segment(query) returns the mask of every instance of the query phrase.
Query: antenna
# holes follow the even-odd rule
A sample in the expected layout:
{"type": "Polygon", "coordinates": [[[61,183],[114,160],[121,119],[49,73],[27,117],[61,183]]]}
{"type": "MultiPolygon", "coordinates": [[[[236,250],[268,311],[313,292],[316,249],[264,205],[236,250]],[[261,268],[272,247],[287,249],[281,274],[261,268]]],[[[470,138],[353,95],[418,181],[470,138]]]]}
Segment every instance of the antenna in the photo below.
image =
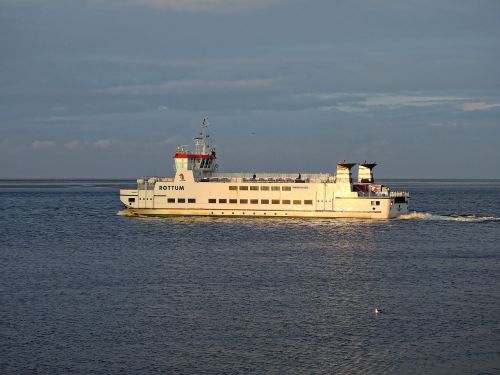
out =
{"type": "Polygon", "coordinates": [[[200,137],[195,138],[196,152],[198,154],[208,154],[209,150],[209,145],[208,140],[209,136],[208,129],[208,125],[209,125],[207,116],[206,118],[205,116],[202,123],[200,137]]]}
{"type": "Polygon", "coordinates": [[[202,131],[204,140],[203,151],[204,154],[208,153],[209,147],[208,139],[209,137],[208,127],[209,123],[208,121],[208,117],[205,117],[203,120],[202,127],[202,131]]]}

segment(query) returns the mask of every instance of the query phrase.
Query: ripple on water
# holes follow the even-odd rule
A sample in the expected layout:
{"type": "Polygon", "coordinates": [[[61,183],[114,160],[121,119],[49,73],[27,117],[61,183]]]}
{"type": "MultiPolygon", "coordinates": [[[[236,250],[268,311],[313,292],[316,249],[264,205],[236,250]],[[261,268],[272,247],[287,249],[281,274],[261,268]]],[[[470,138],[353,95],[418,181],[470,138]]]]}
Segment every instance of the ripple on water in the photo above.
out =
{"type": "Polygon", "coordinates": [[[500,232],[498,228],[500,189],[470,184],[463,188],[447,185],[410,184],[415,212],[400,220],[380,221],[365,220],[216,218],[210,217],[130,218],[121,210],[116,190],[48,191],[0,192],[1,251],[0,256],[1,315],[0,366],[3,373],[101,373],[384,373],[498,373],[500,340],[499,317],[500,232]],[[381,314],[372,313],[375,307],[383,309],[381,314]]]}

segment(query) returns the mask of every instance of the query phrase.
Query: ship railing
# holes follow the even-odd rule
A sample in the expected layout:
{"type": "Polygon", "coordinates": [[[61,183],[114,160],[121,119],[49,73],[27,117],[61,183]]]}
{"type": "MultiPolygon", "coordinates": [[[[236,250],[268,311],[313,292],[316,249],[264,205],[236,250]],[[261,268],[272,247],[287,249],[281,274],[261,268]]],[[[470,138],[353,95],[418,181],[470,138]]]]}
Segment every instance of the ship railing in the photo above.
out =
{"type": "Polygon", "coordinates": [[[359,197],[369,198],[386,197],[408,197],[410,196],[409,192],[399,192],[401,191],[396,192],[390,191],[388,194],[388,192],[384,190],[380,191],[372,191],[370,190],[365,192],[361,191],[357,191],[359,197]]]}
{"type": "Polygon", "coordinates": [[[174,177],[145,177],[137,179],[137,189],[142,190],[154,190],[154,189],[156,182],[172,182],[174,181],[174,177]]]}
{"type": "Polygon", "coordinates": [[[384,191],[378,192],[369,191],[365,192],[357,191],[358,195],[358,197],[371,198],[384,197],[388,197],[391,196],[384,191]]]}
{"type": "Polygon", "coordinates": [[[410,195],[410,193],[409,192],[397,191],[391,191],[390,193],[390,197],[409,197],[410,195]]]}
{"type": "Polygon", "coordinates": [[[262,173],[255,174],[251,173],[212,173],[209,177],[198,179],[207,182],[231,182],[235,183],[239,182],[252,183],[274,183],[278,182],[285,183],[297,183],[320,182],[333,182],[334,177],[329,174],[302,174],[298,173],[292,174],[262,173]]]}
{"type": "Polygon", "coordinates": [[[159,177],[158,176],[157,181],[162,182],[174,182],[175,178],[173,177],[159,177]]]}

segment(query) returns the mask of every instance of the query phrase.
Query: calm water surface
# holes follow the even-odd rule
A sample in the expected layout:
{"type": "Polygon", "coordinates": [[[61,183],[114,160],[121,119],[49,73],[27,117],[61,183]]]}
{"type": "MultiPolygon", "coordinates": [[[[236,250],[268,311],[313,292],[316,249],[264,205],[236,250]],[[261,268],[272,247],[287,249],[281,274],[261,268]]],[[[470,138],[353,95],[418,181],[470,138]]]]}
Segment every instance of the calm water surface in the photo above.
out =
{"type": "Polygon", "coordinates": [[[396,181],[389,182],[390,186],[412,192],[412,215],[392,221],[192,218],[142,219],[117,215],[122,208],[117,197],[117,186],[126,186],[128,181],[0,181],[0,373],[41,373],[45,374],[254,373],[345,373],[378,374],[425,373],[500,374],[500,181],[396,181]],[[384,309],[381,314],[374,314],[374,308],[384,309]]]}

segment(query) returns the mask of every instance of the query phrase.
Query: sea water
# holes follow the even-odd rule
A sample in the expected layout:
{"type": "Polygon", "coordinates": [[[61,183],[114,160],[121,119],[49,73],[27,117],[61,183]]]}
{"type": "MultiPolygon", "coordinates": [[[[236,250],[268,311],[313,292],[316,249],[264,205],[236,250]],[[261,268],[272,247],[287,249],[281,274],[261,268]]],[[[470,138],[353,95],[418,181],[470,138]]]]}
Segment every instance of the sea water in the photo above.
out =
{"type": "Polygon", "coordinates": [[[411,213],[399,219],[384,221],[357,220],[222,218],[136,218],[123,216],[117,188],[132,185],[127,181],[0,181],[0,374],[26,374],[120,374],[179,373],[186,374],[289,373],[302,374],[325,373],[423,373],[500,374],[500,181],[473,181],[402,180],[388,181],[388,186],[411,192],[411,213]]]}

